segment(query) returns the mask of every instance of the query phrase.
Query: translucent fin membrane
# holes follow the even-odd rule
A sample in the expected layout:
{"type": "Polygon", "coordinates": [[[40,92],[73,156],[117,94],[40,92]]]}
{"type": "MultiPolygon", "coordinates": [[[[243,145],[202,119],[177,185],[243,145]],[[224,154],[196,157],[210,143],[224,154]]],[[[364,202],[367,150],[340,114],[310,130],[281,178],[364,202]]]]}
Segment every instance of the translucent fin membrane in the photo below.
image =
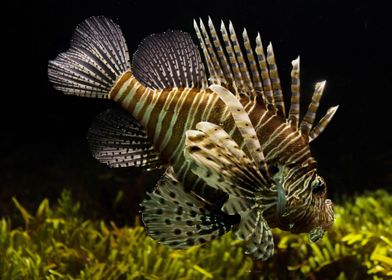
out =
{"type": "Polygon", "coordinates": [[[158,154],[154,148],[151,142],[148,138],[144,129],[129,113],[121,109],[109,109],[98,116],[89,130],[88,137],[91,153],[97,160],[110,166],[115,168],[122,167],[144,167],[150,170],[159,168],[163,165],[158,154]]]}
{"type": "Polygon", "coordinates": [[[76,95],[85,97],[108,98],[108,94],[110,90],[119,76],[130,69],[129,56],[125,40],[119,27],[112,21],[104,17],[91,17],[82,23],[77,27],[71,42],[71,46],[67,52],[61,53],[53,60],[49,61],[48,70],[49,79],[53,84],[55,88],[66,94],[76,95]]]}
{"type": "Polygon", "coordinates": [[[158,182],[154,191],[147,194],[141,206],[143,222],[149,235],[159,242],[174,248],[186,248],[206,242],[217,238],[232,229],[233,225],[238,223],[238,217],[229,216],[219,211],[212,211],[210,206],[191,193],[185,193],[183,185],[178,181],[171,167],[166,172],[158,182]]]}
{"type": "Polygon", "coordinates": [[[199,52],[196,45],[193,42],[189,34],[181,31],[169,31],[159,34],[153,34],[145,38],[140,44],[133,57],[132,66],[132,71],[136,79],[144,85],[156,89],[188,87],[196,87],[201,88],[206,85],[204,69],[199,52]]]}

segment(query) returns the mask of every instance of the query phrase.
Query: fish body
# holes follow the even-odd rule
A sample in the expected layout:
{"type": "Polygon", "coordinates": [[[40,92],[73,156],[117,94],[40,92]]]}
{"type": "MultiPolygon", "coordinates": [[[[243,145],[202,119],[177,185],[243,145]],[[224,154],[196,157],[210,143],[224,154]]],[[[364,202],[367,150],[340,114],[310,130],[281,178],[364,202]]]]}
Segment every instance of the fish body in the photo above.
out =
{"type": "Polygon", "coordinates": [[[189,34],[181,31],[171,31],[147,37],[135,52],[131,67],[128,51],[121,30],[112,21],[102,17],[92,17],[77,27],[70,49],[49,63],[49,78],[56,88],[68,94],[111,99],[120,104],[125,110],[110,110],[100,115],[88,133],[92,152],[96,158],[112,167],[137,166],[151,169],[166,167],[166,172],[154,191],[147,195],[142,205],[143,220],[150,236],[165,244],[179,249],[206,242],[219,236],[232,229],[236,230],[238,238],[245,240],[247,252],[257,258],[268,259],[273,253],[273,241],[270,228],[275,227],[294,232],[310,232],[311,240],[318,240],[333,224],[332,202],[326,199],[326,183],[317,173],[317,163],[311,155],[309,145],[324,129],[338,108],[332,107],[318,124],[312,127],[325,83],[317,83],[311,102],[302,122],[299,118],[299,59],[293,61],[291,105],[287,117],[272,45],[268,46],[266,56],[258,34],[254,53],[245,29],[241,45],[230,22],[229,32],[222,22],[221,29],[222,44],[210,19],[208,33],[202,21],[194,26],[204,55],[206,68],[189,34]],[[244,55],[240,48],[247,50],[244,55]]]}
{"type": "MultiPolygon", "coordinates": [[[[188,164],[184,157],[183,148],[185,144],[185,132],[195,127],[198,122],[206,121],[219,124],[231,135],[236,142],[243,146],[243,140],[227,107],[217,94],[210,89],[178,88],[174,89],[154,90],[144,86],[129,72],[120,80],[110,94],[110,99],[120,103],[123,108],[132,114],[135,119],[143,125],[154,146],[159,152],[161,159],[172,166],[180,181],[186,186],[193,190],[197,189],[197,176],[190,171],[188,164]]],[[[240,101],[255,127],[267,161],[271,164],[282,165],[289,163],[298,165],[313,162],[308,144],[299,132],[283,119],[267,109],[255,100],[242,95],[240,101]]]]}

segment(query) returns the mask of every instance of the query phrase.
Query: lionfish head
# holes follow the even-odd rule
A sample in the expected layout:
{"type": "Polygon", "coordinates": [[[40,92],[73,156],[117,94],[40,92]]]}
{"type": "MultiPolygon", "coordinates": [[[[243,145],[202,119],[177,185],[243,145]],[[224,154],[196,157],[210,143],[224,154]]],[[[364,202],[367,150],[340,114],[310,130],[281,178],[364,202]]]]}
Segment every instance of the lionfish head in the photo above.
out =
{"type": "Polygon", "coordinates": [[[286,207],[285,212],[282,216],[282,220],[288,225],[287,229],[294,233],[309,233],[309,237],[311,241],[316,241],[322,238],[324,232],[329,230],[333,226],[334,220],[334,215],[333,204],[331,200],[327,198],[327,188],[325,180],[317,174],[315,169],[309,172],[304,172],[303,167],[296,172],[300,173],[296,176],[292,176],[293,172],[285,172],[287,177],[282,179],[286,195],[286,207]]]}

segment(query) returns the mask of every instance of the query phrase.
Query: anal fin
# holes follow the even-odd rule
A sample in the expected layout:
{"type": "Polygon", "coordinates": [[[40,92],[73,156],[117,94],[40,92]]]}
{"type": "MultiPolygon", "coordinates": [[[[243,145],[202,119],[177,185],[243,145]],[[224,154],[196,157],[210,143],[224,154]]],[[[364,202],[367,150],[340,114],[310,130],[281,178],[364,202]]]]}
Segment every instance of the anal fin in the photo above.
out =
{"type": "Polygon", "coordinates": [[[110,109],[97,116],[95,121],[90,128],[88,134],[88,139],[91,152],[94,157],[99,161],[115,168],[120,167],[146,167],[148,170],[161,168],[163,164],[154,148],[152,143],[148,138],[144,129],[129,113],[121,109],[110,109]]]}

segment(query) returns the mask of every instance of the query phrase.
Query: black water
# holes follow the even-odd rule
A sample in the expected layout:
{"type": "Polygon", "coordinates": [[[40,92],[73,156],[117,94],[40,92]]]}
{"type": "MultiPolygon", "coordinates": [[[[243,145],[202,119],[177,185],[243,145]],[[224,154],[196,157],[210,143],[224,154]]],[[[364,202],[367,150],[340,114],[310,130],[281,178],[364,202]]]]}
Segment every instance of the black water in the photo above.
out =
{"type": "Polygon", "coordinates": [[[217,24],[220,19],[231,20],[239,33],[245,26],[252,38],[260,30],[265,44],[273,42],[282,81],[287,94],[289,89],[291,60],[300,53],[304,102],[309,100],[314,82],[326,79],[327,85],[321,108],[322,113],[329,107],[339,103],[340,107],[328,129],[312,144],[313,152],[319,163],[320,173],[326,177],[333,196],[379,188],[387,188],[392,185],[391,112],[392,78],[391,39],[392,29],[387,7],[373,1],[173,1],[14,1],[3,11],[11,15],[5,26],[6,39],[1,42],[6,48],[1,57],[7,61],[2,64],[3,72],[2,84],[0,145],[2,152],[0,163],[1,176],[0,189],[0,214],[7,211],[11,195],[15,195],[26,202],[35,201],[47,196],[56,196],[63,187],[71,188],[80,198],[89,200],[91,205],[113,210],[111,202],[118,190],[124,190],[130,202],[140,201],[142,185],[153,185],[159,174],[148,175],[138,170],[122,171],[110,170],[96,162],[90,157],[86,140],[86,132],[95,115],[110,106],[110,102],[66,96],[52,89],[47,79],[47,61],[67,49],[75,26],[89,16],[104,15],[118,21],[125,35],[131,53],[145,36],[170,29],[180,29],[194,34],[192,20],[201,17],[206,20],[209,14],[217,24]]]}

